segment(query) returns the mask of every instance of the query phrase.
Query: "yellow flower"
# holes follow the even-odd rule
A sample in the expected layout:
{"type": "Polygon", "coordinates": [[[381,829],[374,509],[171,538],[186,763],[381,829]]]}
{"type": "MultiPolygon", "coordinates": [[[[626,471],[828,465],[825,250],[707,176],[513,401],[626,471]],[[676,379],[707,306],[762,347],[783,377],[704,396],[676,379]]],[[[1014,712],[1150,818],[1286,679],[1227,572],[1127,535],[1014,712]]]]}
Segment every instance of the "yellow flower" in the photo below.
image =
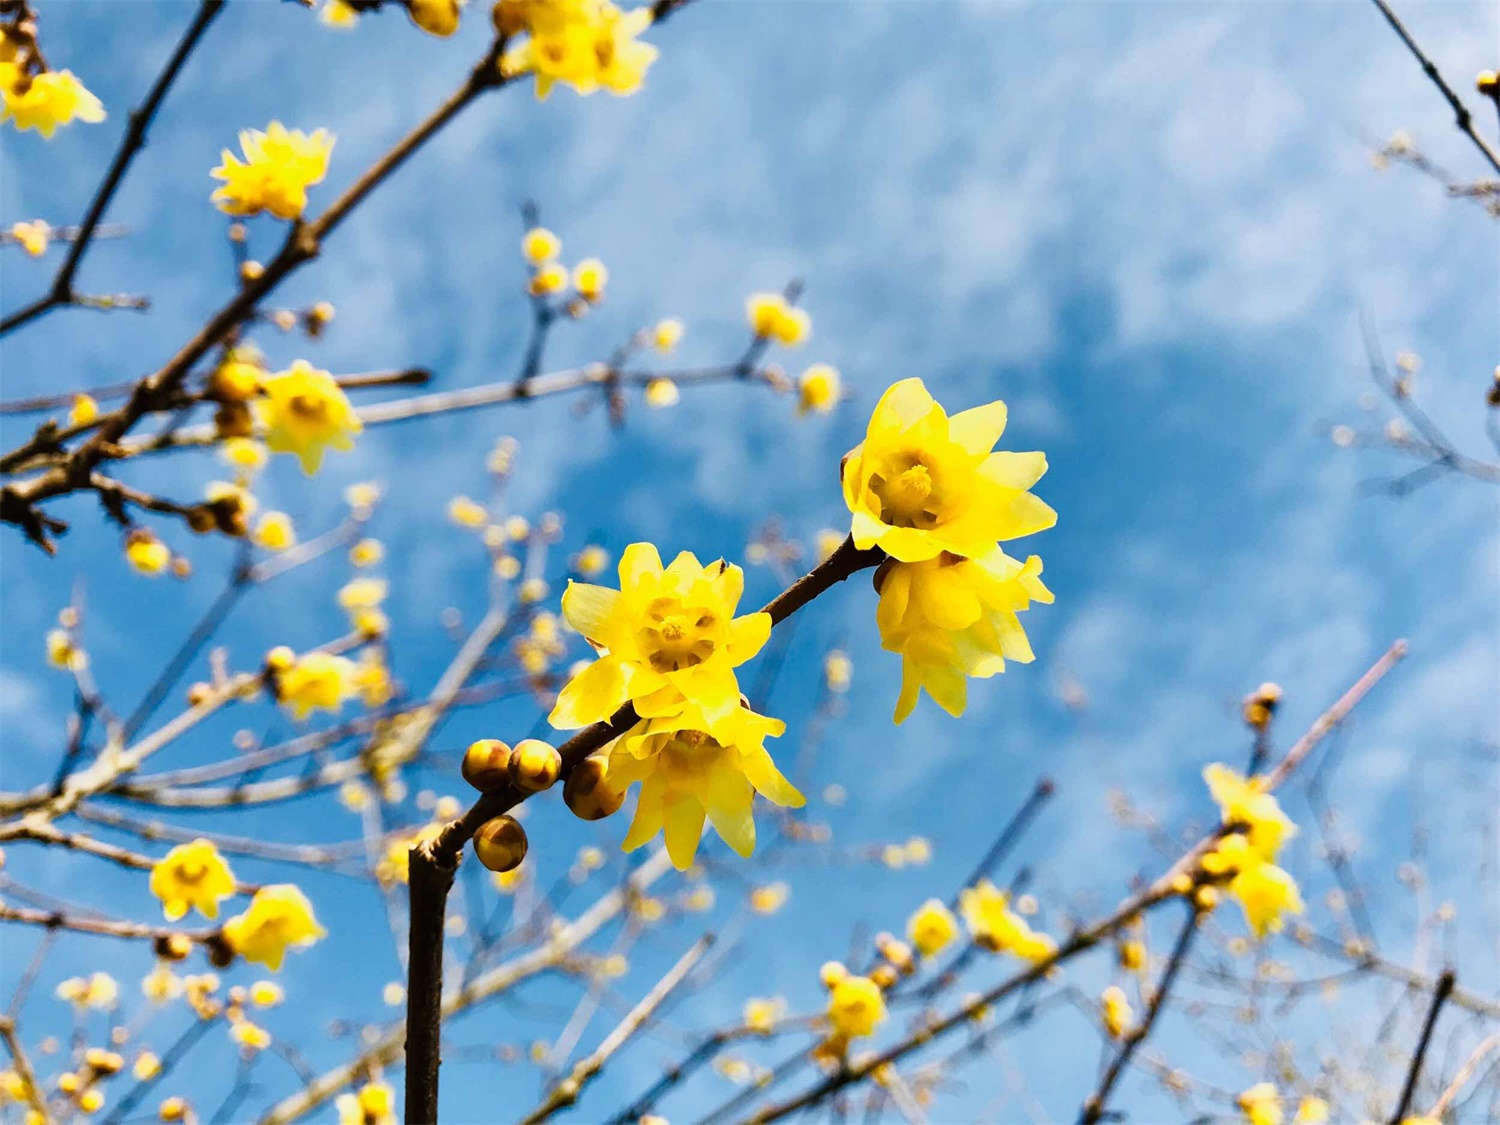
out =
{"type": "Polygon", "coordinates": [[[86,425],[97,419],[99,412],[97,401],[88,394],[79,394],[74,396],[68,416],[68,424],[73,427],[86,425]]]}
{"type": "Polygon", "coordinates": [[[1110,985],[1101,994],[1102,1014],[1102,1021],[1107,1032],[1112,1038],[1120,1038],[1133,1021],[1133,1013],[1126,994],[1123,989],[1116,985],[1110,985]]]}
{"type": "Polygon", "coordinates": [[[907,934],[913,945],[923,956],[932,956],[950,944],[957,934],[957,922],[949,908],[935,897],[924,902],[911,916],[907,924],[907,934]]]}
{"type": "Polygon", "coordinates": [[[51,226],[43,220],[38,219],[30,222],[19,221],[11,225],[10,234],[29,256],[38,257],[45,253],[50,241],[51,226]]]}
{"type": "Polygon", "coordinates": [[[757,337],[776,340],[788,347],[797,346],[809,336],[811,331],[811,320],[806,311],[792,306],[780,293],[765,292],[753,294],[747,301],[747,315],[752,331],[757,337]]]}
{"type": "Polygon", "coordinates": [[[336,712],[341,708],[343,701],[354,692],[355,668],[353,662],[344,657],[318,651],[313,651],[296,658],[290,666],[275,675],[275,691],[278,701],[290,708],[296,718],[303,721],[313,709],[323,709],[336,712]]]}
{"type": "MultiPolygon", "coordinates": [[[[5,74],[0,122],[12,120],[17,130],[36,129],[43,137],[50,138],[58,126],[67,124],[75,119],[88,123],[97,123],[104,120],[106,115],[101,103],[69,70],[44,72],[28,78],[5,74]]],[[[9,70],[14,71],[14,64],[4,64],[9,70]]]]}
{"type": "Polygon", "coordinates": [[[1223,823],[1244,826],[1251,846],[1265,860],[1274,861],[1282,843],[1296,833],[1297,828],[1281,809],[1275,797],[1265,789],[1265,779],[1258,777],[1246,778],[1226,765],[1215,763],[1204,768],[1203,776],[1213,798],[1221,808],[1223,823]]]}
{"type": "Polygon", "coordinates": [[[368,709],[382,706],[392,698],[394,691],[389,670],[379,653],[368,648],[361,656],[354,673],[354,687],[359,694],[362,702],[368,709]]]}
{"type": "Polygon", "coordinates": [[[144,574],[154,576],[165,570],[171,560],[171,553],[164,543],[152,533],[143,529],[137,529],[128,536],[125,552],[127,560],[136,570],[144,574]]]}
{"type": "Polygon", "coordinates": [[[827,1008],[827,1018],[837,1034],[845,1039],[870,1035],[886,1017],[886,1007],[881,988],[867,977],[850,974],[838,980],[831,988],[827,1008]]]}
{"type": "Polygon", "coordinates": [[[385,599],[388,589],[388,583],[385,579],[365,578],[358,578],[349,582],[338,591],[337,599],[340,606],[350,612],[378,607],[385,599]]]}
{"type": "Polygon", "coordinates": [[[578,552],[573,561],[573,568],[575,572],[584,577],[595,577],[602,573],[609,563],[609,554],[605,549],[597,545],[588,545],[578,552]]]}
{"type": "Polygon", "coordinates": [[[742,1017],[744,1026],[749,1030],[762,1034],[769,1034],[785,1011],[785,1002],[781,997],[763,998],[752,997],[745,1004],[742,1017]]]}
{"type": "MultiPolygon", "coordinates": [[[[1294,1125],[1323,1125],[1329,1118],[1329,1108],[1326,1100],[1309,1094],[1300,1100],[1294,1120],[1294,1125]]],[[[1408,1117],[1400,1125],[1441,1125],[1436,1119],[1421,1117],[1408,1117]]]]}
{"type": "Polygon", "coordinates": [[[233,894],[235,883],[229,867],[212,842],[202,837],[191,842],[178,845],[152,867],[149,882],[149,890],[162,901],[165,919],[172,921],[180,919],[194,906],[207,918],[217,918],[220,900],[233,894]]]}
{"type": "Polygon", "coordinates": [[[231,1021],[230,1036],[234,1042],[252,1052],[262,1050],[271,1044],[271,1035],[263,1028],[242,1016],[231,1021]]]}
{"type": "Polygon", "coordinates": [[[825,363],[811,365],[802,375],[798,384],[799,405],[798,412],[804,415],[812,410],[822,413],[831,412],[842,396],[842,387],[840,373],[835,367],[825,363]]]}
{"type": "Polygon", "coordinates": [[[598,258],[588,258],[578,263],[573,270],[573,285],[578,294],[592,303],[601,299],[608,279],[608,272],[604,264],[598,258]]]}
{"type": "Polygon", "coordinates": [[[548,262],[541,266],[532,276],[528,289],[531,295],[539,297],[546,296],[560,292],[567,284],[569,275],[565,267],[555,262],[548,262]]]}
{"type": "Polygon", "coordinates": [[[932,559],[944,552],[975,559],[989,554],[995,543],[1035,533],[1055,525],[1057,513],[1027,490],[1047,471],[1044,453],[990,452],[1007,424],[1005,403],[998,401],[948,416],[917,377],[892,385],[876,404],[864,441],[847,455],[842,472],[844,496],[852,515],[852,534],[857,548],[879,547],[898,560],[912,562],[932,559]]]}
{"type": "Polygon", "coordinates": [[[560,239],[549,229],[542,227],[534,227],[527,231],[523,237],[522,244],[523,255],[531,264],[540,266],[557,258],[561,249],[560,239]]]}
{"type": "Polygon", "coordinates": [[[249,438],[238,437],[225,440],[221,450],[221,455],[226,462],[238,468],[251,471],[257,470],[263,466],[267,458],[267,451],[261,443],[249,438]]]}
{"type": "Polygon", "coordinates": [[[340,1095],[335,1104],[339,1117],[339,1125],[395,1125],[394,1094],[391,1087],[384,1083],[374,1082],[361,1087],[358,1092],[340,1095]]]}
{"type": "Polygon", "coordinates": [[[224,937],[232,949],[247,960],[263,964],[274,971],[280,969],[288,946],[308,946],[327,934],[317,922],[310,903],[298,888],[290,884],[279,884],[260,888],[246,911],[228,920],[223,927],[224,937]]]}
{"type": "Polygon", "coordinates": [[[267,373],[262,365],[260,353],[252,347],[238,347],[228,351],[223,360],[214,370],[209,379],[210,389],[218,399],[231,402],[247,401],[258,392],[267,373]]]}
{"type": "Polygon", "coordinates": [[[853,663],[843,650],[833,650],[828,653],[824,661],[824,674],[825,682],[829,690],[836,693],[844,693],[849,690],[852,681],[853,663]]]}
{"type": "Polygon", "coordinates": [[[212,194],[212,199],[225,213],[242,216],[255,215],[264,210],[283,220],[292,220],[301,216],[307,204],[306,188],[323,180],[335,140],[327,130],[319,129],[310,134],[297,130],[288,130],[277,121],[272,121],[264,132],[250,129],[240,131],[239,138],[243,162],[226,149],[221,152],[221,164],[210,172],[213,178],[226,182],[212,194]]]}
{"type": "Polygon", "coordinates": [[[676,405],[680,400],[680,392],[678,386],[672,379],[665,377],[656,377],[649,379],[645,387],[644,395],[647,405],[659,409],[666,408],[676,405]]]}
{"type": "Polygon", "coordinates": [[[1265,859],[1241,833],[1233,833],[1221,839],[1215,849],[1202,859],[1202,868],[1211,874],[1231,874],[1226,890],[1240,905],[1248,924],[1258,939],[1283,929],[1285,914],[1301,913],[1304,907],[1297,884],[1289,873],[1265,859]]]}
{"type": "Polygon", "coordinates": [[[754,887],[751,891],[748,900],[751,911],[761,915],[770,915],[779,911],[789,899],[790,889],[787,883],[779,881],[754,887]]]}
{"type": "Polygon", "coordinates": [[[118,985],[113,977],[103,972],[96,972],[87,978],[69,978],[58,985],[56,995],[80,1008],[90,1008],[107,1011],[115,1007],[118,997],[118,985]]]}
{"type": "Polygon", "coordinates": [[[379,563],[384,556],[384,549],[381,542],[372,538],[366,538],[359,541],[350,549],[349,556],[351,564],[358,568],[365,568],[379,563]]]}
{"type": "Polygon", "coordinates": [[[1021,916],[1010,909],[1008,893],[1000,891],[987,879],[973,887],[964,889],[960,894],[960,911],[975,942],[991,952],[1009,952],[1026,960],[1039,961],[1049,957],[1055,949],[1055,944],[1045,935],[1035,933],[1021,916]]]}
{"type": "Polygon", "coordinates": [[[264,382],[264,397],[256,402],[257,412],[266,429],[265,440],[270,451],[296,454],[307,475],[315,473],[321,464],[325,447],[348,452],[353,446],[353,437],[361,432],[363,427],[342,389],[328,372],[314,368],[304,360],[298,360],[288,369],[270,376],[264,382]]]}
{"type": "Polygon", "coordinates": [[[1017,614],[1029,608],[1032,599],[1049,605],[1054,597],[1040,579],[1042,563],[1035,555],[1022,564],[995,547],[978,558],[968,559],[946,554],[918,563],[887,563],[881,575],[877,620],[884,648],[903,656],[903,678],[894,716],[897,724],[909,717],[923,688],[949,714],[962,715],[967,701],[966,677],[988,678],[1004,671],[1006,658],[1026,664],[1035,658],[1017,614]]]}
{"type": "Polygon", "coordinates": [[[1248,1125],[1282,1125],[1284,1117],[1279,1093],[1274,1085],[1268,1082],[1261,1082],[1244,1091],[1238,1096],[1237,1101],[1248,1125]]]}
{"type": "Polygon", "coordinates": [[[740,690],[733,669],[755,655],[769,638],[771,618],[763,612],[734,617],[743,587],[743,570],[719,560],[704,566],[689,552],[681,552],[665,570],[654,545],[636,542],[625,549],[618,565],[621,590],[571,581],[562,598],[563,615],[600,653],[599,658],[567,682],[548,720],[559,729],[575,729],[606,718],[628,699],[644,718],[667,716],[689,701],[711,724],[737,712],[740,690]]]}
{"type": "Polygon", "coordinates": [[[619,793],[635,782],[642,783],[635,815],[622,847],[632,851],[662,832],[671,861],[681,871],[692,864],[706,819],[741,857],[752,855],[755,842],[753,803],[756,792],[783,807],[801,807],[805,800],[776,767],[763,745],[765,737],[780,735],[786,724],[739,706],[737,697],[730,713],[710,722],[700,708],[688,703],[679,714],[645,719],[609,745],[607,781],[619,793]]]}
{"type": "Polygon", "coordinates": [[[58,668],[67,669],[80,669],[87,666],[87,657],[75,645],[69,632],[64,629],[53,629],[46,634],[46,649],[49,662],[58,668]]]}
{"type": "Polygon", "coordinates": [[[434,36],[445,37],[452,35],[458,29],[460,16],[460,0],[406,0],[408,14],[415,25],[434,36]]]}
{"type": "Polygon", "coordinates": [[[284,991],[280,985],[273,981],[267,980],[261,980],[253,983],[250,988],[249,993],[251,1002],[257,1006],[265,1008],[276,1006],[283,1002],[285,995],[284,991]]]}
{"type": "Polygon", "coordinates": [[[643,82],[646,71],[658,55],[657,48],[636,39],[652,22],[652,10],[644,6],[625,12],[606,0],[529,0],[519,7],[530,38],[505,53],[501,66],[505,74],[535,73],[537,99],[545,99],[557,81],[572,86],[579,94],[588,95],[603,87],[618,96],[635,92],[643,82]]]}
{"type": "Polygon", "coordinates": [[[288,549],[297,541],[290,517],[285,512],[271,511],[264,514],[256,525],[253,536],[256,543],[268,550],[281,551],[288,549]]]}
{"type": "Polygon", "coordinates": [[[657,351],[665,354],[671,352],[683,335],[684,327],[682,321],[674,318],[664,318],[655,325],[652,331],[652,344],[657,351]]]}
{"type": "Polygon", "coordinates": [[[148,1050],[142,1052],[136,1059],[132,1067],[132,1074],[139,1081],[145,1081],[151,1079],[161,1072],[162,1067],[159,1057],[152,1052],[148,1050]]]}
{"type": "Polygon", "coordinates": [[[447,510],[449,518],[456,524],[463,527],[476,528],[483,526],[489,518],[484,507],[466,496],[459,495],[450,500],[447,510]]]}
{"type": "Polygon", "coordinates": [[[331,28],[346,29],[357,24],[358,14],[357,10],[343,0],[325,0],[318,13],[320,22],[331,28]]]}

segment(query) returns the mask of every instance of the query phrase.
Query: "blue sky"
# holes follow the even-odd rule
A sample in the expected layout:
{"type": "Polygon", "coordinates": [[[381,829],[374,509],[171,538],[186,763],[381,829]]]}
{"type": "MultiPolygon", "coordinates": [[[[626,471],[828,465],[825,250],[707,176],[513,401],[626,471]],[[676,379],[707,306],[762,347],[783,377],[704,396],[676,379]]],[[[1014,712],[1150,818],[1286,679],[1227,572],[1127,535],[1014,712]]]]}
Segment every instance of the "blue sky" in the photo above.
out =
{"type": "MultiPolygon", "coordinates": [[[[259,335],[276,364],[302,355],[333,371],[426,365],[443,388],[481,384],[512,372],[524,341],[518,205],[534,198],[571,259],[597,253],[612,270],[608,301],[552,341],[549,367],[602,357],[626,333],[665,314],[687,322],[681,361],[721,361],[742,346],[744,295],[804,277],[815,335],[785,363],[835,362],[853,394],[833,416],[797,419],[790,401],[737,385],[693,391],[672,411],[633,410],[622,432],[560,400],[372,431],[312,481],[276,464],[261,493],[311,532],[338,518],[345,483],[381,479],[389,495],[373,529],[388,545],[397,674],[420,691],[452,652],[437,618],[450,605],[473,621],[484,605],[485,559],[443,516],[450,495],[481,490],[483,455],[501,433],[521,438],[512,510],[564,513],[569,549],[594,537],[615,551],[636,538],[734,560],[769,516],[800,537],[844,519],[835,470],[887,383],[917,374],[953,409],[1001,396],[1011,404],[1007,447],[1046,449],[1052,468],[1038,488],[1060,522],[1033,542],[1058,601],[1028,614],[1038,662],[972,688],[969,714],[956,722],[927,704],[901,729],[889,724],[900,669],[877,645],[870,588],[858,580],[816,605],[800,625],[771,708],[790,722],[790,757],[823,651],[842,643],[856,660],[848,711],[818,753],[809,792],[838,781],[850,800],[826,815],[843,843],[930,836],[938,856],[920,872],[798,866],[783,919],[749,926],[725,979],[672,1012],[684,1027],[725,1021],[745,995],[785,991],[800,1010],[819,1002],[814,973],[860,926],[897,928],[921,898],[948,892],[1042,772],[1060,789],[1022,854],[1051,918],[1110,904],[1156,855],[1106,813],[1115,788],[1175,827],[1208,816],[1199,770],[1246,754],[1235,701],[1267,678],[1288,692],[1279,731],[1287,742],[1397,636],[1412,654],[1345,733],[1335,792],[1381,914],[1381,942],[1405,958],[1414,914],[1392,873],[1423,824],[1434,902],[1458,899],[1461,976],[1478,991],[1496,989],[1494,806],[1499,542],[1494,489],[1454,478],[1396,502],[1361,487],[1403,463],[1330,445],[1325,425],[1364,418],[1363,312],[1389,348],[1421,353],[1420,396],[1462,449],[1485,449],[1480,397],[1499,345],[1494,222],[1407,170],[1374,171],[1369,148],[1401,127],[1457,175],[1482,173],[1439,98],[1366,4],[700,2],[650,36],[663,49],[641,95],[624,100],[507,91],[467,113],[369,201],[280,293],[290,305],[329,297],[340,312],[325,340],[259,335]],[[1072,715],[1056,698],[1064,674],[1089,692],[1088,711],[1072,715]]],[[[92,249],[80,285],[150,293],[149,316],[63,310],[3,342],[5,398],[111,382],[153,369],[227,297],[232,276],[207,172],[237,129],[274,119],[339,135],[322,205],[455,85],[485,44],[486,13],[472,10],[453,41],[428,40],[393,11],[336,34],[294,4],[231,3],[182,77],[109,215],[133,233],[92,249]]],[[[192,583],[148,582],[125,571],[115,537],[80,500],[60,510],[76,523],[56,561],[5,535],[1,786],[18,789],[50,774],[69,701],[68,686],[44,666],[40,636],[81,580],[99,681],[126,701],[216,592],[228,551],[166,529],[199,570],[192,583]]],[[[126,119],[193,10],[189,5],[68,2],[42,11],[48,59],[78,72],[111,110],[107,124],[69,129],[52,142],[4,133],[0,217],[76,221],[126,119]]],[[[310,887],[336,936],[293,962],[283,1023],[317,1066],[348,1053],[320,1033],[334,1015],[383,1019],[378,989],[395,971],[372,895],[333,879],[310,887]],[[369,950],[348,937],[374,925],[369,950]]],[[[246,665],[273,643],[318,644],[340,625],[331,595],[347,575],[334,564],[287,577],[232,620],[231,656],[246,665]]],[[[1448,3],[1406,6],[1413,31],[1459,85],[1493,60],[1494,8],[1448,3]]],[[[1044,1034],[1010,1048],[1049,1118],[1071,1114],[1093,1078],[1094,1047],[1062,1059],[1044,1034]]],[[[458,1121],[529,1103],[537,1080],[523,1068],[453,1067],[444,1092],[458,1121]]],[[[146,914],[145,886],[108,885],[98,869],[11,849],[10,867],[108,909],[146,914]]],[[[576,1119],[645,1084],[671,1049],[650,1041],[599,1082],[576,1119]]],[[[525,703],[456,715],[433,749],[528,727],[536,711],[525,703]]],[[[458,1042],[529,1042],[547,1026],[503,1006],[464,1021],[458,1042]]],[[[981,1067],[949,1105],[958,1119],[1024,1117],[981,1067]]],[[[133,980],[147,965],[142,950],[80,943],[42,982],[100,963],[133,980]]],[[[611,842],[622,824],[588,827],[543,811],[532,833],[539,850],[611,842]]],[[[194,492],[220,472],[206,456],[143,465],[135,481],[194,492]]],[[[1315,895],[1329,885],[1300,792],[1286,802],[1306,830],[1287,862],[1315,895]]],[[[11,251],[0,261],[6,309],[41,291],[48,269],[11,251]]],[[[255,813],[254,833],[296,839],[314,803],[255,813]]],[[[166,766],[221,757],[232,723],[177,746],[166,766]]],[[[0,986],[16,979],[35,935],[0,931],[0,986]]],[[[644,948],[635,991],[689,940],[679,928],[644,948]]],[[[728,1089],[712,1076],[665,1108],[685,1120],[728,1089]]],[[[1166,1020],[1157,1045],[1169,1057],[1199,1052],[1186,1025],[1166,1020]]],[[[1169,1113],[1137,1077],[1123,1088],[1140,1121],[1169,1113]]],[[[1202,1072],[1235,1089],[1261,1076],[1213,1056],[1202,1072]]],[[[747,602],[775,591],[774,575],[751,568],[747,602]]],[[[251,243],[268,257],[280,231],[258,219],[251,243]]],[[[335,810],[320,830],[348,839],[356,818],[335,810]]],[[[291,1078],[265,1065],[259,1107],[291,1078]]],[[[1075,1012],[1059,1013],[1055,1031],[1088,1033],[1075,1012]]],[[[35,1019],[59,1021],[61,1005],[45,997],[35,1019]]]]}

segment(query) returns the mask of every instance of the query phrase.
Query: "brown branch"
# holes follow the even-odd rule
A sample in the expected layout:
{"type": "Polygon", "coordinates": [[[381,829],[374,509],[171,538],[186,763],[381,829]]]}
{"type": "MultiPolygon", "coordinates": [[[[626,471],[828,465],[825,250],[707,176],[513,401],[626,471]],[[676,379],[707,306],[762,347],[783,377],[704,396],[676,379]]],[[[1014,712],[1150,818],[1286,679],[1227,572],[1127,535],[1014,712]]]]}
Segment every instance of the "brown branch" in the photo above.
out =
{"type": "Polygon", "coordinates": [[[1390,1120],[1390,1125],[1399,1125],[1405,1118],[1421,1074],[1424,1058],[1432,1037],[1438,1017],[1442,1008],[1452,991],[1456,980],[1454,972],[1450,969],[1444,971],[1439,978],[1430,1003],[1418,1042],[1411,1059],[1402,1092],[1390,1120]]]}

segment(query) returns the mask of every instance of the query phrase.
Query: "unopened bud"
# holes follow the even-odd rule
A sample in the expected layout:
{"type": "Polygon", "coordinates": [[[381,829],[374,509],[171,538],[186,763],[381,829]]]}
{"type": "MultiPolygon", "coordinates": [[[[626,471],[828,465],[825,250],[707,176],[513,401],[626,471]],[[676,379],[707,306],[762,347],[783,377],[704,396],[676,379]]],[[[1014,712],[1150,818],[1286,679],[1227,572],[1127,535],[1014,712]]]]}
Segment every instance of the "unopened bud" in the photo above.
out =
{"type": "Polygon", "coordinates": [[[555,747],[538,739],[526,739],[517,744],[512,751],[509,762],[510,780],[523,792],[538,792],[549,788],[557,781],[562,765],[561,757],[555,747]]]}
{"type": "Polygon", "coordinates": [[[509,815],[502,815],[486,822],[475,834],[473,844],[476,855],[485,867],[496,872],[505,872],[513,870],[521,864],[527,853],[528,843],[526,834],[519,822],[509,815]]]}
{"type": "Polygon", "coordinates": [[[471,744],[465,752],[461,766],[461,774],[466,782],[481,792],[499,788],[507,782],[509,777],[508,769],[512,753],[510,746],[502,741],[491,739],[481,739],[471,744]]]}
{"type": "Polygon", "coordinates": [[[564,785],[564,800],[570,810],[581,819],[593,821],[610,816],[621,807],[625,796],[607,783],[607,763],[601,756],[592,756],[583,761],[571,771],[564,785]]]}

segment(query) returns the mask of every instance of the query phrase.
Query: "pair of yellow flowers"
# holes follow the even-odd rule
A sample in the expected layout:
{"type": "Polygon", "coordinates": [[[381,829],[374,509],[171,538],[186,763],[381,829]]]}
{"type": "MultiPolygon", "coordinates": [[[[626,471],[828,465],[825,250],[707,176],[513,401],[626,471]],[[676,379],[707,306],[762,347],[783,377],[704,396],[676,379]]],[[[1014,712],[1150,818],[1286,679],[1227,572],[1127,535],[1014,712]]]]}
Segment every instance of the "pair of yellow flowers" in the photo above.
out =
{"type": "MultiPolygon", "coordinates": [[[[629,701],[641,721],[602,751],[608,783],[619,792],[639,781],[642,791],[624,847],[631,850],[662,832],[672,861],[681,869],[691,864],[706,820],[742,856],[754,848],[753,798],[757,791],[779,805],[799,807],[804,798],[777,769],[763,743],[785,724],[752,711],[740,693],[734,669],[755,655],[768,639],[772,622],[766,613],[734,616],[743,588],[743,571],[721,560],[705,565],[685,551],[665,567],[655,547],[636,542],[621,555],[618,589],[572,582],[562,600],[563,615],[601,654],[561,691],[549,720],[560,729],[574,729],[607,719],[629,701]]],[[[1006,407],[999,401],[949,417],[917,378],[892,385],[876,406],[864,441],[844,460],[843,481],[855,546],[881,548],[889,558],[877,574],[882,596],[877,616],[885,648],[903,655],[903,686],[895,718],[908,716],[922,687],[954,715],[965,708],[965,675],[990,676],[1003,669],[1005,659],[1033,659],[1016,614],[1034,600],[1051,602],[1035,556],[1022,563],[1005,555],[997,543],[1052,526],[1056,514],[1027,490],[1046,470],[1043,454],[991,452],[1005,427],[1006,407]]]]}

